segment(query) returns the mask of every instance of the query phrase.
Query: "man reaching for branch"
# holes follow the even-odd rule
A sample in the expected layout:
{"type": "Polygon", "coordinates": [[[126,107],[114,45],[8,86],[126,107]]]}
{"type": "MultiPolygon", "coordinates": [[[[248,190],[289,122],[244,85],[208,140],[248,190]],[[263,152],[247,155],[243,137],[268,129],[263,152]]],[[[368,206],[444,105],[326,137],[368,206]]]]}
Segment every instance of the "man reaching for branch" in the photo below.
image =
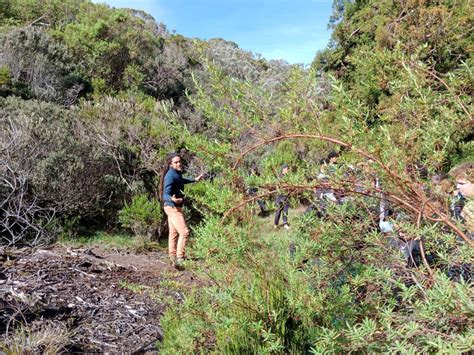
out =
{"type": "Polygon", "coordinates": [[[160,187],[160,194],[161,198],[164,203],[164,211],[168,217],[169,235],[169,256],[175,267],[181,268],[185,258],[185,250],[186,244],[189,234],[189,230],[186,224],[183,212],[184,192],[184,185],[190,183],[199,181],[204,177],[200,175],[194,179],[182,178],[183,168],[181,157],[176,153],[170,153],[166,159],[166,165],[161,176],[160,187]]]}

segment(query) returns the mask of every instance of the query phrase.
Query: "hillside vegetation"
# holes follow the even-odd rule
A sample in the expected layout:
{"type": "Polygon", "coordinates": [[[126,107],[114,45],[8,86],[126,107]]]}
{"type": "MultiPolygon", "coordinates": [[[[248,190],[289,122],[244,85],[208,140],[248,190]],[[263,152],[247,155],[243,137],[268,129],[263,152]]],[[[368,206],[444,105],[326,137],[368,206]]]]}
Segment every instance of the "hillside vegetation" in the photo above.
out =
{"type": "Polygon", "coordinates": [[[472,289],[473,243],[463,224],[451,217],[449,195],[431,182],[431,175],[448,172],[457,164],[474,161],[472,104],[473,82],[473,8],[469,0],[334,1],[333,35],[327,49],[317,54],[309,67],[287,65],[284,61],[267,61],[221,39],[200,41],[173,34],[143,11],[111,8],[86,1],[8,0],[1,3],[0,34],[0,242],[8,247],[54,243],[58,237],[73,239],[101,230],[127,231],[146,241],[166,237],[166,224],[157,196],[159,173],[167,153],[177,151],[185,157],[189,174],[206,173],[209,179],[186,188],[189,205],[187,211],[192,231],[191,260],[186,266],[205,280],[204,286],[188,292],[184,300],[171,305],[161,320],[165,338],[157,345],[162,353],[216,352],[220,353],[425,352],[466,352],[474,347],[472,289]],[[338,165],[330,172],[329,184],[344,203],[330,204],[322,212],[302,213],[314,199],[314,190],[321,187],[320,160],[333,150],[339,153],[338,165]],[[264,199],[270,208],[277,193],[290,195],[290,230],[273,229],[270,220],[256,216],[256,199],[264,199]],[[379,231],[380,200],[389,204],[392,215],[387,217],[397,229],[390,234],[379,231]],[[422,247],[417,261],[405,253],[414,240],[422,247]],[[278,171],[284,162],[291,172],[282,179],[278,171]],[[249,186],[259,189],[256,197],[248,195],[249,186]]]}

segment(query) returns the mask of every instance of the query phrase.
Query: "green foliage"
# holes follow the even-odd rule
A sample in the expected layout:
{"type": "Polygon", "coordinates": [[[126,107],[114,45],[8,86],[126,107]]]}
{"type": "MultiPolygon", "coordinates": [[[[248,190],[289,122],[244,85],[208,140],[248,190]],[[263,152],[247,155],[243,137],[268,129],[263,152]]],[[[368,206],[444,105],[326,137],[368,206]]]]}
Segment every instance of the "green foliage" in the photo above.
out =
{"type": "Polygon", "coordinates": [[[119,285],[121,288],[129,290],[135,293],[142,293],[144,289],[144,286],[137,284],[128,282],[124,280],[120,280],[122,281],[119,281],[119,285]]]}
{"type": "Polygon", "coordinates": [[[74,14],[78,11],[80,7],[90,3],[89,1],[79,0],[43,0],[39,1],[35,0],[7,0],[5,2],[7,6],[3,21],[22,26],[30,24],[49,25],[53,27],[64,25],[74,19],[74,14]]]}
{"type": "Polygon", "coordinates": [[[150,200],[146,195],[143,194],[134,196],[130,204],[125,203],[124,207],[119,212],[119,220],[122,225],[123,226],[132,230],[136,236],[147,237],[150,239],[153,233],[159,226],[162,218],[162,213],[160,203],[155,200],[150,200]]]}
{"type": "Polygon", "coordinates": [[[474,141],[472,140],[470,141],[464,142],[460,142],[458,146],[457,147],[456,152],[457,154],[451,158],[451,162],[452,166],[455,166],[462,163],[472,161],[474,160],[474,141]]]}
{"type": "Polygon", "coordinates": [[[138,241],[130,235],[124,234],[111,233],[102,231],[96,231],[93,235],[87,236],[80,235],[71,237],[65,234],[62,235],[58,240],[59,243],[66,245],[71,245],[76,247],[89,246],[100,246],[105,248],[116,249],[138,249],[140,246],[140,241],[138,241]]]}
{"type": "Polygon", "coordinates": [[[4,159],[2,167],[2,176],[7,176],[14,173],[11,178],[19,177],[28,179],[30,197],[41,201],[44,206],[52,207],[66,215],[95,215],[100,214],[109,199],[110,193],[116,188],[107,184],[104,178],[107,174],[116,175],[116,169],[115,164],[102,154],[95,143],[88,138],[73,113],[54,105],[38,101],[26,101],[15,98],[8,98],[0,101],[0,108],[2,115],[1,121],[4,144],[10,143],[9,152],[2,152],[4,159]]]}
{"type": "MultiPolygon", "coordinates": [[[[342,117],[357,124],[360,129],[364,127],[379,127],[384,129],[391,145],[396,145],[404,151],[410,151],[414,161],[423,161],[437,169],[452,165],[451,157],[456,154],[457,142],[465,140],[470,129],[460,122],[467,123],[472,102],[466,90],[467,86],[472,87],[469,65],[472,59],[469,53],[468,25],[470,16],[468,1],[452,2],[410,2],[406,3],[386,1],[378,2],[369,1],[335,2],[336,18],[342,19],[335,25],[332,47],[317,57],[313,64],[315,68],[334,75],[340,80],[334,93],[334,117],[342,117]],[[432,21],[438,24],[431,27],[432,21]]],[[[355,138],[352,132],[350,138],[355,138]]]]}
{"type": "MultiPolygon", "coordinates": [[[[201,267],[211,284],[207,289],[194,291],[181,306],[166,313],[162,322],[166,336],[160,350],[167,354],[172,349],[191,352],[207,351],[275,353],[300,352],[311,349],[313,353],[362,351],[367,352],[402,352],[467,351],[472,344],[472,332],[468,322],[473,313],[469,287],[465,282],[454,282],[441,272],[437,273],[434,283],[428,288],[422,270],[406,269],[401,255],[390,253],[385,237],[371,231],[362,208],[352,205],[331,211],[330,219],[323,221],[308,215],[293,223],[292,234],[269,232],[262,234],[263,227],[254,219],[247,227],[220,225],[218,220],[210,219],[194,231],[199,237],[194,248],[205,261],[201,267]],[[294,255],[288,252],[289,244],[293,244],[294,255]],[[237,245],[246,245],[240,250],[237,245]]],[[[429,238],[439,238],[439,231],[433,231],[429,238]]],[[[456,257],[456,252],[450,251],[450,260],[456,257]]]]}
{"type": "Polygon", "coordinates": [[[239,194],[238,194],[227,186],[224,183],[221,179],[215,179],[212,183],[204,182],[190,186],[186,195],[192,199],[195,207],[205,216],[221,215],[228,211],[239,198],[239,194]]]}
{"type": "Polygon", "coordinates": [[[0,85],[2,86],[6,85],[10,83],[11,77],[10,69],[8,67],[2,66],[4,67],[0,67],[0,85]]]}
{"type": "Polygon", "coordinates": [[[194,233],[199,237],[195,240],[194,249],[195,256],[208,260],[229,261],[233,258],[241,260],[246,253],[250,251],[251,241],[248,234],[233,224],[223,225],[217,217],[211,217],[206,219],[198,226],[194,228],[194,233]]]}
{"type": "Polygon", "coordinates": [[[242,81],[257,82],[265,86],[268,91],[274,90],[281,86],[286,78],[289,74],[291,66],[283,61],[266,61],[250,52],[241,50],[236,43],[220,39],[212,39],[208,41],[204,47],[204,51],[207,57],[221,68],[226,75],[242,81]]]}
{"type": "Polygon", "coordinates": [[[82,104],[78,113],[81,119],[88,128],[88,132],[93,139],[97,140],[106,154],[119,162],[122,172],[122,183],[128,188],[129,192],[143,192],[154,193],[156,184],[153,177],[146,174],[146,171],[156,173],[160,170],[161,164],[160,158],[165,156],[171,151],[175,151],[181,140],[170,121],[175,119],[171,108],[173,104],[167,101],[154,103],[152,107],[148,107],[138,101],[136,97],[119,99],[110,97],[105,97],[95,103],[87,102],[82,104]],[[133,181],[143,180],[144,186],[134,186],[133,181]]]}
{"type": "Polygon", "coordinates": [[[1,66],[8,68],[10,75],[12,92],[25,97],[32,96],[43,100],[59,102],[62,103],[71,93],[67,91],[75,84],[71,82],[67,83],[64,81],[68,75],[72,74],[75,68],[72,59],[64,45],[60,43],[53,38],[44,30],[33,27],[27,28],[14,28],[5,33],[0,33],[0,46],[5,54],[0,61],[1,66]]]}
{"type": "Polygon", "coordinates": [[[278,176],[281,170],[281,166],[284,164],[288,164],[289,166],[296,167],[298,164],[298,158],[296,152],[296,147],[291,142],[287,141],[283,141],[276,145],[275,149],[261,161],[261,165],[266,173],[272,173],[278,176]]]}

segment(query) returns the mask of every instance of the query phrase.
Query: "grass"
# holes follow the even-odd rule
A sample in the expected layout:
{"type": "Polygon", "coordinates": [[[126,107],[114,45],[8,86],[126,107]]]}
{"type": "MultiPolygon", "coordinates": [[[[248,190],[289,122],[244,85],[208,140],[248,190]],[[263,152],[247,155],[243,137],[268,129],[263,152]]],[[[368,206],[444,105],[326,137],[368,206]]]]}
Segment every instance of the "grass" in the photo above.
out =
{"type": "Polygon", "coordinates": [[[160,286],[166,289],[168,289],[172,291],[176,291],[181,292],[185,290],[186,290],[186,285],[182,282],[177,280],[169,279],[165,279],[160,282],[160,286]]]}
{"type": "Polygon", "coordinates": [[[127,289],[135,293],[141,294],[147,287],[147,286],[142,285],[134,283],[127,282],[126,280],[122,280],[120,281],[119,282],[119,286],[124,289],[127,289]]]}
{"type": "Polygon", "coordinates": [[[148,292],[148,296],[156,303],[160,304],[166,307],[166,308],[170,305],[174,304],[176,302],[174,298],[165,292],[165,290],[161,288],[154,288],[148,292]]]}
{"type": "Polygon", "coordinates": [[[7,354],[32,354],[36,353],[49,354],[57,354],[67,346],[71,333],[66,329],[64,325],[50,321],[45,321],[41,323],[31,326],[21,326],[0,343],[0,353],[7,354]]]}
{"type": "MultiPolygon", "coordinates": [[[[283,228],[282,221],[280,217],[280,223],[279,228],[275,229],[274,226],[274,220],[275,214],[274,212],[269,215],[263,218],[258,218],[257,223],[262,235],[266,235],[270,236],[275,235],[282,235],[291,234],[292,229],[287,230],[283,228]]],[[[293,225],[295,220],[301,216],[304,212],[306,208],[304,207],[299,207],[295,209],[291,208],[290,207],[288,215],[288,220],[290,227],[293,225]]]]}

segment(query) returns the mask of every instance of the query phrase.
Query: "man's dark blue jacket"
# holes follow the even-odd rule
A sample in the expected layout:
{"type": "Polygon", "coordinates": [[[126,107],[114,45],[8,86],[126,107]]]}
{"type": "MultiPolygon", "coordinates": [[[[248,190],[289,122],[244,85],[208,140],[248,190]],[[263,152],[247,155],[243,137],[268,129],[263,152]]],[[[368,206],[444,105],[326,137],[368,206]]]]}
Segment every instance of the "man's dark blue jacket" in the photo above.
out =
{"type": "Polygon", "coordinates": [[[163,196],[164,206],[179,207],[183,204],[178,205],[171,200],[171,198],[174,194],[176,198],[184,198],[184,185],[186,184],[195,182],[195,179],[188,179],[182,177],[182,173],[170,167],[164,178],[163,187],[163,196]]]}

